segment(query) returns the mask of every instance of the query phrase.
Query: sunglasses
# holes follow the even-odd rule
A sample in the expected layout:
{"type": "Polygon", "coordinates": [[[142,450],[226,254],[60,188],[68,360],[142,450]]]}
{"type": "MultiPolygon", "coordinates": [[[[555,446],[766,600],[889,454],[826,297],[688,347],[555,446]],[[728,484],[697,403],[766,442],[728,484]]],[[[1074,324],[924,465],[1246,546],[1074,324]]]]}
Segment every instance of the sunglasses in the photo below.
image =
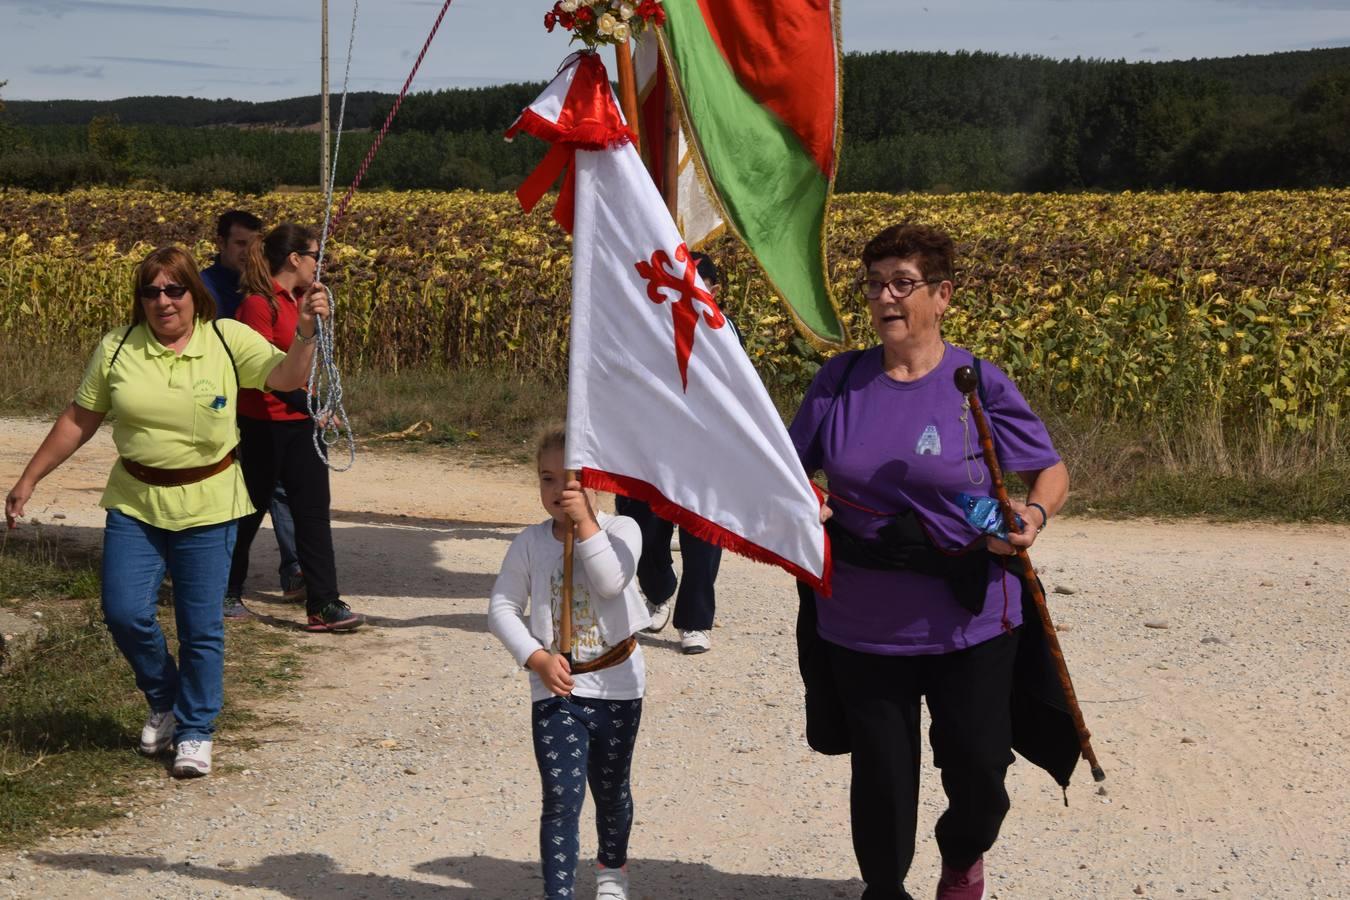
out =
{"type": "Polygon", "coordinates": [[[180,299],[187,294],[189,290],[186,286],[175,284],[169,284],[162,287],[151,285],[146,285],[139,288],[138,295],[142,300],[157,300],[163,294],[174,300],[180,299]]]}

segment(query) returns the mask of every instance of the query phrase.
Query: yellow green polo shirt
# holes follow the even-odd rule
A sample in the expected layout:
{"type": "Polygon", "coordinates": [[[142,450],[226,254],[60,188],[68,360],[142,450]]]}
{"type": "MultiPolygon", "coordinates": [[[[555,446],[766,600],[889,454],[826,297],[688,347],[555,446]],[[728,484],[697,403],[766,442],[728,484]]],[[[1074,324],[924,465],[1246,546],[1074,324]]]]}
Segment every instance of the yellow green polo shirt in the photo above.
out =
{"type": "MultiPolygon", "coordinates": [[[[147,326],[121,327],[105,335],[91,357],[74,403],[93,412],[114,414],[113,439],[120,456],[148,466],[173,470],[215,464],[240,442],[236,421],[238,387],[264,389],[268,375],[286,355],[250,328],[232,320],[218,320],[219,338],[209,322],[197,320],[187,345],[179,355],[162,345],[147,326]],[[228,343],[238,370],[238,384],[221,336],[228,343]]],[[[239,463],[207,479],[188,485],[164,487],[145,484],[126,471],[118,460],[111,473],[99,505],[169,531],[226,522],[253,512],[239,463]]]]}

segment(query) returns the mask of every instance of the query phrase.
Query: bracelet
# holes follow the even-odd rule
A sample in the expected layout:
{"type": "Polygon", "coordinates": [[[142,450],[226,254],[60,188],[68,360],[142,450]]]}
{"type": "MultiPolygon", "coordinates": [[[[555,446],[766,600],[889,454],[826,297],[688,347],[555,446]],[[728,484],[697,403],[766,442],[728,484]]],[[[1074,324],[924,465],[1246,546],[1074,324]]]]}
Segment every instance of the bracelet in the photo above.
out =
{"type": "Polygon", "coordinates": [[[298,326],[297,326],[294,339],[302,344],[306,344],[311,342],[315,339],[317,332],[308,336],[302,334],[298,326]]]}
{"type": "Polygon", "coordinates": [[[1038,533],[1044,530],[1044,529],[1048,523],[1048,514],[1044,507],[1040,504],[1035,502],[1027,502],[1025,505],[1029,508],[1034,508],[1040,512],[1042,516],[1042,524],[1037,528],[1038,533]]]}

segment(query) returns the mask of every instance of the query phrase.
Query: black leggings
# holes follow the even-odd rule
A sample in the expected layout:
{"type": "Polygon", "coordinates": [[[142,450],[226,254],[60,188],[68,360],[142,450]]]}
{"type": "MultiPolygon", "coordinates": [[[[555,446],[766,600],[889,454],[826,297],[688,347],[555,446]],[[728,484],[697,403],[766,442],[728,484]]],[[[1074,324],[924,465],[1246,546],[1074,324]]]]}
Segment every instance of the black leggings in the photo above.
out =
{"type": "Polygon", "coordinates": [[[316,455],[312,438],[313,424],[312,420],[277,422],[241,417],[239,421],[241,465],[250,498],[257,512],[240,519],[228,584],[229,593],[241,594],[248,571],[250,547],[268,507],[276,484],[280,483],[285,489],[295,524],[296,549],[307,590],[307,612],[316,614],[329,602],[339,599],[334,551],[331,531],[329,469],[316,455]]]}
{"type": "Polygon", "coordinates": [[[1013,667],[1019,635],[1016,630],[967,649],[936,655],[886,656],[858,652],[832,644],[827,644],[846,717],[852,746],[851,820],[854,848],[866,886],[865,900],[902,900],[909,897],[903,886],[915,849],[921,752],[920,699],[926,697],[932,721],[929,737],[949,805],[936,824],[935,835],[942,860],[955,868],[966,868],[993,845],[1010,804],[1003,780],[1013,759],[1011,748],[1011,694],[1013,667]]]}

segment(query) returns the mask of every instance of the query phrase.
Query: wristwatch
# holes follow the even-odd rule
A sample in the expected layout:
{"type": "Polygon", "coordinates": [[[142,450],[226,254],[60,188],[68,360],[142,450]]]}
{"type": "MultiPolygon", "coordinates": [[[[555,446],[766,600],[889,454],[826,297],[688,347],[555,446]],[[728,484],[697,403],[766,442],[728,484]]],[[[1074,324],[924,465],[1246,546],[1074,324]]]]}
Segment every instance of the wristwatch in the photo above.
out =
{"type": "Polygon", "coordinates": [[[314,341],[317,334],[317,329],[315,333],[308,336],[304,335],[297,326],[294,337],[299,343],[306,344],[314,341]]]}

